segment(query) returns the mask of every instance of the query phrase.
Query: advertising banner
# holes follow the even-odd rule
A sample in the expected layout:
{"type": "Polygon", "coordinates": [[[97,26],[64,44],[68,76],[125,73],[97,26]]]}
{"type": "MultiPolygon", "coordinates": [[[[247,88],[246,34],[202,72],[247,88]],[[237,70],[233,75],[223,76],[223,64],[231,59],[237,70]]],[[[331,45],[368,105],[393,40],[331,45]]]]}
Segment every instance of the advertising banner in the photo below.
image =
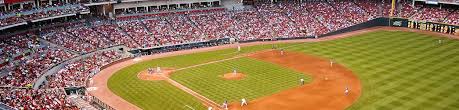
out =
{"type": "Polygon", "coordinates": [[[455,35],[459,35],[459,26],[452,25],[448,24],[437,23],[433,22],[419,21],[415,20],[411,20],[403,18],[390,18],[390,25],[394,27],[405,27],[415,29],[430,31],[443,33],[455,35]]]}
{"type": "Polygon", "coordinates": [[[450,25],[448,24],[444,24],[429,22],[420,21],[412,20],[408,20],[408,28],[412,28],[421,30],[425,30],[430,31],[443,33],[455,35],[459,35],[459,26],[450,25]]]}

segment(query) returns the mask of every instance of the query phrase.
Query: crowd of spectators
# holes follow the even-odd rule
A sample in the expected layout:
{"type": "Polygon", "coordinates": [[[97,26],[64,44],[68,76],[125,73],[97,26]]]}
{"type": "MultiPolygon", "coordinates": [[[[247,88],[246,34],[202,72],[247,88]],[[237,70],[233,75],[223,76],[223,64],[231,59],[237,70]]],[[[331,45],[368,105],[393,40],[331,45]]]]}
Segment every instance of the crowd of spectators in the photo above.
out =
{"type": "Polygon", "coordinates": [[[146,47],[150,47],[157,46],[157,42],[155,38],[149,33],[142,22],[143,21],[137,20],[134,20],[130,21],[126,21],[118,22],[118,25],[126,32],[128,36],[132,37],[133,40],[137,42],[137,44],[141,44],[140,46],[144,48],[146,47]]]}
{"type": "Polygon", "coordinates": [[[78,110],[78,108],[72,104],[67,100],[66,99],[66,95],[63,89],[36,89],[38,90],[30,89],[26,89],[4,88],[0,88],[0,102],[4,103],[9,106],[16,109],[21,110],[78,110]]]}
{"type": "Polygon", "coordinates": [[[48,76],[47,77],[47,81],[45,85],[44,84],[44,88],[54,88],[75,87],[81,87],[86,86],[85,83],[88,77],[91,73],[98,72],[101,67],[108,64],[112,62],[120,59],[124,57],[124,54],[120,51],[116,51],[112,50],[110,51],[98,52],[88,57],[84,58],[83,59],[72,63],[67,65],[62,69],[60,70],[55,74],[48,76]]]}
{"type": "Polygon", "coordinates": [[[405,2],[401,3],[401,11],[402,12],[398,13],[400,17],[405,18],[409,18],[414,14],[418,12],[418,10],[422,7],[418,6],[414,6],[409,3],[405,2]]]}
{"type": "Polygon", "coordinates": [[[295,27],[296,25],[289,17],[288,13],[289,9],[299,5],[288,3],[283,3],[279,4],[263,4],[259,6],[258,11],[263,18],[264,19],[265,19],[267,24],[266,25],[270,30],[274,32],[271,36],[276,37],[286,37],[284,38],[291,37],[301,37],[300,35],[300,31],[295,27]]]}
{"type": "Polygon", "coordinates": [[[363,10],[363,9],[356,5],[352,2],[344,2],[340,1],[342,2],[330,2],[330,3],[336,10],[337,11],[342,13],[338,13],[349,19],[354,23],[361,23],[372,19],[370,15],[363,10]]]}
{"type": "Polygon", "coordinates": [[[199,41],[205,39],[206,39],[206,37],[201,31],[201,30],[196,27],[194,23],[190,21],[188,16],[182,15],[171,15],[166,19],[168,23],[169,22],[172,27],[172,28],[176,30],[178,35],[174,40],[178,40],[182,43],[190,42],[195,41],[199,41]]]}
{"type": "Polygon", "coordinates": [[[338,13],[333,7],[324,2],[314,2],[312,3],[307,3],[309,4],[304,6],[310,11],[312,15],[316,17],[316,19],[327,25],[327,29],[328,28],[331,30],[336,30],[351,26],[351,25],[356,24],[352,22],[342,14],[338,13]]]}
{"type": "Polygon", "coordinates": [[[444,18],[452,11],[449,9],[441,9],[440,7],[430,6],[426,6],[423,8],[418,12],[414,14],[411,18],[411,19],[416,20],[428,21],[435,22],[443,22],[444,18]]]}
{"type": "Polygon", "coordinates": [[[21,9],[17,10],[12,10],[8,12],[4,12],[0,13],[0,27],[6,26],[23,22],[45,18],[50,17],[62,15],[75,13],[80,12],[85,12],[90,10],[86,7],[80,4],[63,4],[59,3],[59,4],[50,5],[46,5],[41,7],[36,7],[29,10],[25,10],[21,9]]]}
{"type": "Polygon", "coordinates": [[[78,37],[72,34],[67,32],[67,29],[63,28],[58,29],[54,30],[54,32],[49,33],[41,37],[51,42],[59,45],[72,50],[83,53],[86,53],[94,50],[98,48],[97,47],[78,37]]]}
{"type": "MultiPolygon", "coordinates": [[[[5,60],[0,61],[0,70],[9,72],[1,77],[0,86],[7,87],[25,87],[29,86],[48,69],[59,63],[76,56],[69,51],[81,53],[88,53],[99,49],[121,44],[133,48],[138,48],[177,44],[232,37],[243,41],[247,40],[295,37],[318,36],[341,29],[382,16],[389,16],[390,3],[378,1],[361,0],[357,2],[348,1],[330,2],[283,3],[273,4],[258,4],[252,9],[233,11],[226,10],[174,13],[120,20],[115,23],[103,22],[92,22],[93,25],[54,29],[39,37],[52,43],[65,48],[69,50],[42,45],[39,41],[38,36],[30,35],[21,35],[0,41],[0,58],[5,60]]],[[[64,92],[60,88],[85,86],[87,79],[101,67],[124,57],[121,51],[111,51],[97,52],[85,58],[66,65],[55,74],[48,76],[42,89],[35,90],[25,89],[0,89],[1,102],[19,109],[76,109],[66,101],[64,92]]],[[[401,17],[453,24],[459,24],[459,11],[455,11],[432,6],[417,5],[413,7],[408,3],[402,3],[399,12],[393,13],[401,17]]],[[[55,16],[51,14],[44,16],[37,14],[35,15],[28,15],[0,18],[0,26],[4,26],[4,22],[15,17],[19,19],[35,19],[40,17],[55,16]]],[[[56,5],[42,10],[53,13],[56,5]]]]}
{"type": "Polygon", "coordinates": [[[144,20],[144,24],[145,23],[147,28],[149,29],[152,34],[152,36],[158,40],[159,45],[166,45],[182,43],[179,41],[181,40],[179,35],[178,32],[173,29],[169,22],[167,22],[164,18],[160,17],[155,17],[157,18],[151,18],[144,20]]]}
{"type": "Polygon", "coordinates": [[[36,36],[27,37],[23,36],[16,36],[12,38],[5,40],[0,44],[5,44],[5,42],[9,42],[11,44],[7,44],[8,48],[2,48],[2,56],[6,59],[2,62],[6,62],[2,66],[2,74],[6,74],[0,78],[0,86],[5,86],[24,87],[29,86],[48,69],[57,64],[76,55],[74,55],[61,49],[54,48],[47,46],[39,44],[36,36]]]}
{"type": "Polygon", "coordinates": [[[98,32],[93,30],[92,28],[88,27],[79,27],[77,28],[69,29],[68,32],[76,36],[74,37],[80,38],[84,40],[90,44],[96,47],[97,48],[103,48],[112,46],[117,44],[114,43],[106,37],[101,34],[98,32]]]}
{"type": "Polygon", "coordinates": [[[94,26],[94,31],[100,32],[102,35],[110,39],[115,45],[122,44],[123,44],[131,48],[138,48],[139,46],[133,39],[122,32],[122,30],[120,30],[116,24],[104,23],[103,24],[99,24],[96,26],[94,26]]]}
{"type": "Polygon", "coordinates": [[[448,24],[459,25],[459,11],[454,11],[456,12],[451,13],[446,19],[444,22],[448,24]]]}

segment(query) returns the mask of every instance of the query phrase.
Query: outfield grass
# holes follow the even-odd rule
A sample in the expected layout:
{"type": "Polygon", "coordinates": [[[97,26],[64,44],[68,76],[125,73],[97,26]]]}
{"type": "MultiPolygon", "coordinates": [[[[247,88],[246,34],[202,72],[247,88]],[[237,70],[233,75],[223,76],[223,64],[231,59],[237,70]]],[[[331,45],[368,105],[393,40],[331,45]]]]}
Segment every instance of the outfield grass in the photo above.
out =
{"type": "MultiPolygon", "coordinates": [[[[169,110],[181,110],[188,109],[184,106],[187,105],[199,110],[206,109],[200,102],[192,96],[171,85],[164,81],[145,81],[141,80],[136,77],[137,73],[150,67],[157,67],[155,66],[167,67],[180,68],[212,61],[233,57],[242,54],[270,48],[273,46],[271,45],[258,45],[260,46],[247,47],[243,47],[241,52],[236,52],[235,53],[236,49],[229,49],[209,52],[205,52],[185,55],[164,58],[148,61],[144,61],[125,68],[117,72],[109,78],[108,85],[109,89],[119,96],[131,103],[143,109],[150,110],[166,109],[169,110]]],[[[280,46],[287,45],[292,45],[290,44],[280,44],[280,46]]]]}
{"type": "MultiPolygon", "coordinates": [[[[333,59],[349,68],[359,77],[362,82],[363,86],[362,96],[349,109],[353,110],[357,109],[362,110],[385,110],[389,109],[402,110],[436,110],[440,109],[451,110],[459,110],[459,41],[443,38],[408,32],[399,32],[379,31],[372,33],[364,34],[353,37],[324,42],[295,44],[297,46],[286,48],[290,51],[298,51],[319,56],[333,59]],[[439,39],[443,39],[443,44],[437,44],[439,39]]],[[[126,68],[118,72],[109,79],[109,88],[118,95],[144,109],[184,109],[182,105],[187,104],[194,107],[204,109],[202,105],[195,99],[191,96],[161,81],[143,81],[139,80],[135,77],[136,73],[150,66],[174,67],[178,68],[231,57],[239,54],[233,53],[235,49],[225,50],[172,57],[149,61],[134,65],[126,68]]],[[[234,65],[243,65],[251,59],[241,59],[210,65],[209,69],[217,69],[215,73],[207,73],[208,70],[200,67],[194,68],[197,70],[188,70],[195,74],[204,77],[208,77],[217,75],[234,65]],[[205,72],[205,74],[199,72],[205,72]]],[[[193,81],[185,84],[191,88],[198,88],[203,82],[187,73],[181,73],[179,74],[174,74],[173,78],[182,82],[189,81],[193,81]],[[180,79],[187,76],[191,79],[180,79]]],[[[205,92],[215,90],[205,90],[193,89],[201,92],[205,95],[219,101],[227,97],[217,96],[213,96],[214,93],[205,92]]],[[[264,49],[271,48],[271,45],[260,46],[244,48],[244,53],[264,49]]],[[[211,79],[219,85],[228,85],[215,79],[211,79]]],[[[232,88],[244,85],[242,84],[234,86],[230,85],[227,87],[232,88]]],[[[240,97],[236,95],[227,95],[229,96],[240,97]]],[[[226,94],[238,94],[236,93],[223,93],[226,94]]],[[[281,45],[288,46],[292,44],[281,45]]]]}
{"type": "Polygon", "coordinates": [[[298,72],[273,64],[248,58],[240,58],[237,59],[201,66],[178,71],[172,75],[172,79],[182,84],[212,100],[218,103],[222,103],[226,100],[230,102],[234,102],[244,98],[251,100],[276,93],[299,85],[299,79],[304,78],[307,82],[311,78],[306,76],[302,73],[298,72]],[[246,75],[245,79],[237,80],[226,80],[221,77],[223,74],[232,73],[233,68],[236,68],[238,72],[240,72],[246,75]]]}
{"type": "Polygon", "coordinates": [[[335,59],[340,63],[345,65],[355,72],[362,81],[363,85],[362,95],[357,102],[349,109],[370,110],[422,110],[420,109],[435,110],[441,109],[448,110],[459,110],[459,41],[408,32],[398,32],[380,31],[378,32],[365,34],[354,37],[330,41],[314,43],[305,43],[301,46],[288,48],[289,51],[300,51],[306,53],[335,59]],[[438,39],[442,39],[443,43],[438,43],[438,39]]]}

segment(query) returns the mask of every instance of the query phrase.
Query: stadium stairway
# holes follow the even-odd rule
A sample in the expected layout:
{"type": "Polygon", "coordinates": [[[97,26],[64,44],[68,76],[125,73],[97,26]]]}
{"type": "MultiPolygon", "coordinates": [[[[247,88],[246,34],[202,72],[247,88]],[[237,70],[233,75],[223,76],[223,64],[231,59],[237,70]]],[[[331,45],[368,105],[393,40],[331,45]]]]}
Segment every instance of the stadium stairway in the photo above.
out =
{"type": "Polygon", "coordinates": [[[136,42],[135,43],[139,46],[141,46],[139,43],[134,40],[134,38],[133,38],[123,29],[117,24],[116,25],[116,29],[120,32],[121,32],[122,35],[126,37],[130,37],[128,38],[132,40],[136,42]]]}
{"type": "Polygon", "coordinates": [[[55,44],[42,38],[38,38],[40,42],[41,43],[47,45],[51,47],[62,49],[73,54],[81,55],[79,52],[69,49],[60,45],[55,44]]]}

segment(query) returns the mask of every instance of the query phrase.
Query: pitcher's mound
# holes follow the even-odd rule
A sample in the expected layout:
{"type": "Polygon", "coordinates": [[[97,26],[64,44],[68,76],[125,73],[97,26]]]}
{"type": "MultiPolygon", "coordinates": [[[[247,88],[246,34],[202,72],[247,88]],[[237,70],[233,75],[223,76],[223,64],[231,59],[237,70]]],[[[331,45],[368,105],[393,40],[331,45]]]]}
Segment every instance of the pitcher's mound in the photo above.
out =
{"type": "Polygon", "coordinates": [[[234,74],[236,73],[226,73],[228,74],[224,74],[222,77],[227,80],[240,80],[244,78],[245,76],[245,74],[239,73],[234,74]]]}
{"type": "Polygon", "coordinates": [[[148,69],[146,70],[144,70],[138,73],[137,77],[142,80],[164,80],[170,76],[170,74],[175,70],[171,68],[165,68],[160,70],[162,71],[158,73],[157,72],[153,72],[149,73],[148,69]]]}

